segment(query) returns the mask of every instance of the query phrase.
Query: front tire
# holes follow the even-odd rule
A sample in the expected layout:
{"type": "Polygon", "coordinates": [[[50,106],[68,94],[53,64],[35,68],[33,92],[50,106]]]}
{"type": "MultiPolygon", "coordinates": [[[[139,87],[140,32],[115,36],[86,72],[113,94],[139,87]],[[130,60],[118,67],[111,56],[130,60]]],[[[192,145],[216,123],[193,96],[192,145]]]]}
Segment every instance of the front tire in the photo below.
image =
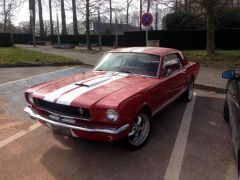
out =
{"type": "Polygon", "coordinates": [[[183,96],[183,100],[186,102],[188,102],[192,100],[194,92],[194,80],[192,77],[188,84],[187,90],[185,92],[183,96]]]}
{"type": "Polygon", "coordinates": [[[144,146],[146,143],[149,137],[151,130],[151,124],[149,115],[146,115],[148,114],[142,112],[137,115],[137,118],[135,122],[134,123],[132,130],[129,134],[127,140],[128,148],[131,150],[137,150],[144,146]]]}

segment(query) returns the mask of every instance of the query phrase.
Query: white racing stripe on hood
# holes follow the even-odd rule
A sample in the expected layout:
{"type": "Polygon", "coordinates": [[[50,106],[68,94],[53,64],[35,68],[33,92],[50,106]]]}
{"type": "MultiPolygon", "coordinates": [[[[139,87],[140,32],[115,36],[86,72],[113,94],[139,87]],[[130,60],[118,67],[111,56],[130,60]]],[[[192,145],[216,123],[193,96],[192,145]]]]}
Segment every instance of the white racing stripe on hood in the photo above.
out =
{"type": "Polygon", "coordinates": [[[82,86],[70,92],[63,95],[59,98],[57,102],[58,104],[69,105],[73,102],[72,101],[81,95],[99,87],[112,82],[128,76],[128,74],[118,74],[114,75],[109,76],[109,78],[104,81],[103,81],[100,83],[94,83],[94,85],[88,87],[84,86],[82,86]]]}
{"type": "Polygon", "coordinates": [[[63,94],[75,88],[79,87],[80,86],[75,84],[79,84],[87,82],[88,84],[88,81],[96,83],[102,80],[102,77],[106,77],[106,75],[101,75],[93,77],[80,81],[76,82],[71,84],[58,89],[52,92],[45,96],[44,100],[46,101],[53,102],[63,94]]]}

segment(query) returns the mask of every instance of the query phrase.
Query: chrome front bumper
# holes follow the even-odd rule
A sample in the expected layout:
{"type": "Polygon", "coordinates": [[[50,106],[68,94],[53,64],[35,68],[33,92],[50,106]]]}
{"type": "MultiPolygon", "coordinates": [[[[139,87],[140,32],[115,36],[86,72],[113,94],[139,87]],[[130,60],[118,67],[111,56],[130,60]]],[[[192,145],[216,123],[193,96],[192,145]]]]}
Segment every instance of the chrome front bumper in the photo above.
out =
{"type": "Polygon", "coordinates": [[[29,114],[32,119],[38,120],[43,122],[48,123],[55,126],[63,127],[71,129],[78,130],[86,132],[104,133],[111,134],[118,134],[122,132],[128,128],[129,126],[129,124],[127,124],[119,128],[90,128],[79,126],[66,124],[61,122],[54,121],[50,119],[44,117],[36,113],[29,107],[25,107],[24,110],[25,112],[29,114]]]}

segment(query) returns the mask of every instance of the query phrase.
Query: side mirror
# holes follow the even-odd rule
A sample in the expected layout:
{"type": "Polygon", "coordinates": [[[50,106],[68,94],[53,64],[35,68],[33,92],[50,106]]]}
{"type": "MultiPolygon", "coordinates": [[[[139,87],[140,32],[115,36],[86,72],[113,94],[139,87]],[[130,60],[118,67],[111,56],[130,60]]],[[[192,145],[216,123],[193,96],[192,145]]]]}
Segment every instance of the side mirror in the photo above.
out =
{"type": "Polygon", "coordinates": [[[234,70],[227,70],[222,73],[222,78],[227,79],[228,79],[232,80],[236,78],[236,74],[234,70]]]}

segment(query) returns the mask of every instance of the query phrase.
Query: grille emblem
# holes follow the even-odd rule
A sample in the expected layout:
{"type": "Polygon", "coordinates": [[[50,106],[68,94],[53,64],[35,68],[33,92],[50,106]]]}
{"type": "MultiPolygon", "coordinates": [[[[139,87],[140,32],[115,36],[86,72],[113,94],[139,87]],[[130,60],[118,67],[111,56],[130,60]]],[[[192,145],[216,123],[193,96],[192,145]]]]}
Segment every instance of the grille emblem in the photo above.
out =
{"type": "Polygon", "coordinates": [[[80,112],[80,115],[83,115],[84,111],[85,110],[81,108],[80,107],[78,111],[80,112]]]}

